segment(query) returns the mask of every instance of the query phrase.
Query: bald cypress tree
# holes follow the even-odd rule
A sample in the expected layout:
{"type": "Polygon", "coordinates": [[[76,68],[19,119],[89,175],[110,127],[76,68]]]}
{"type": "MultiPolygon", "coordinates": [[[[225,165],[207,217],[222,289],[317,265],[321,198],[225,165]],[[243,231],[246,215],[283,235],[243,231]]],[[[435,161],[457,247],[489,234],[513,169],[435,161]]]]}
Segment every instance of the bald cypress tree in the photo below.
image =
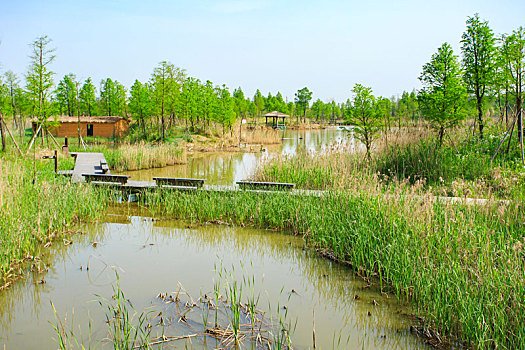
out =
{"type": "Polygon", "coordinates": [[[484,104],[488,90],[494,84],[495,74],[495,55],[496,51],[494,34],[488,25],[488,22],[480,20],[479,15],[475,14],[473,17],[469,17],[467,21],[467,28],[462,37],[462,49],[463,57],[464,77],[468,93],[473,94],[476,100],[477,115],[480,138],[483,138],[484,119],[483,121],[484,104]]]}

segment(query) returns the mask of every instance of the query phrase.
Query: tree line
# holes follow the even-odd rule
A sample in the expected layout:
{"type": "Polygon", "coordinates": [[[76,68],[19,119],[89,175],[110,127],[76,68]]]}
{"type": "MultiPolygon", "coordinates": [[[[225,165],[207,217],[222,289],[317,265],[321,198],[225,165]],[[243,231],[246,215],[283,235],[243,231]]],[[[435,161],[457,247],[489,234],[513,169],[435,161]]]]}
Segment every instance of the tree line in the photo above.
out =
{"type": "MultiPolygon", "coordinates": [[[[506,135],[512,135],[516,126],[518,140],[523,146],[523,89],[525,82],[525,28],[519,27],[510,34],[495,35],[487,21],[480,19],[479,14],[467,18],[465,31],[462,36],[461,45],[461,58],[454,53],[450,43],[443,43],[432,56],[429,62],[425,64],[419,77],[423,87],[407,99],[403,98],[408,103],[397,104],[398,112],[400,107],[405,111],[401,113],[426,120],[437,130],[439,144],[441,145],[448,129],[453,128],[469,116],[474,116],[471,127],[480,139],[484,138],[487,115],[497,115],[508,128],[506,135]]],[[[392,121],[397,118],[392,111],[388,112],[389,100],[382,97],[375,97],[371,88],[357,83],[352,91],[354,95],[346,104],[348,122],[355,127],[356,136],[365,144],[369,157],[372,142],[382,128],[390,129],[392,121]]]]}
{"type": "MultiPolygon", "coordinates": [[[[175,125],[184,125],[191,131],[202,131],[210,128],[210,123],[221,125],[223,131],[230,130],[238,119],[246,119],[254,123],[266,112],[277,111],[287,114],[297,122],[305,122],[309,120],[320,123],[331,123],[348,117],[348,103],[338,103],[331,99],[327,103],[318,99],[312,102],[312,92],[306,87],[298,90],[293,101],[286,101],[281,93],[263,95],[258,89],[252,98],[246,96],[240,87],[231,92],[227,86],[214,84],[209,80],[205,82],[188,75],[186,71],[166,61],[162,61],[154,68],[149,80],[144,82],[136,80],[128,90],[122,83],[108,77],[97,84],[90,77],[81,82],[74,73],[67,74],[55,84],[55,74],[51,68],[56,56],[51,39],[46,36],[41,36],[31,43],[30,66],[22,78],[10,70],[0,77],[0,107],[4,115],[12,117],[22,139],[27,119],[33,119],[45,129],[54,123],[47,120],[52,116],[119,116],[136,121],[138,131],[144,139],[151,135],[158,139],[165,139],[175,125]]],[[[414,91],[410,94],[404,93],[401,99],[391,98],[389,108],[393,109],[393,115],[404,116],[415,113],[414,104],[414,91]]]]}

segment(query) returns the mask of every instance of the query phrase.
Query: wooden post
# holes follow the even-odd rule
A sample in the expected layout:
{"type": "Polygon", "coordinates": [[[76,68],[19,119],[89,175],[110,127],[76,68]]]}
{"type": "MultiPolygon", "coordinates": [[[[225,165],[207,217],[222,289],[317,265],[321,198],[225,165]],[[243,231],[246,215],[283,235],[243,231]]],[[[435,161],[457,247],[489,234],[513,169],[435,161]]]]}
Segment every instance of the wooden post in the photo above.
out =
{"type": "Polygon", "coordinates": [[[63,147],[62,145],[62,152],[67,156],[69,156],[68,139],[67,135],[66,137],[65,135],[65,143],[63,147]]]}
{"type": "Polygon", "coordinates": [[[239,149],[241,146],[241,140],[242,124],[242,117],[240,121],[239,132],[239,149]]]}
{"type": "MultiPolygon", "coordinates": [[[[0,122],[0,132],[2,147],[2,151],[5,152],[6,147],[5,138],[4,123],[2,122],[0,122]]],[[[3,116],[2,119],[3,121],[3,116]]],[[[1,114],[1,110],[0,112],[1,114]]]]}
{"type": "Polygon", "coordinates": [[[524,110],[520,109],[520,121],[519,119],[520,127],[520,137],[521,155],[521,162],[524,166],[525,164],[525,156],[523,150],[523,111],[524,110]]]}
{"type": "Polygon", "coordinates": [[[27,153],[32,148],[33,144],[34,143],[36,138],[42,127],[42,124],[40,124],[36,132],[33,136],[30,142],[30,143],[27,153]]]}
{"type": "Polygon", "coordinates": [[[56,149],[54,152],[54,166],[55,174],[59,173],[58,172],[58,154],[56,149]]]}

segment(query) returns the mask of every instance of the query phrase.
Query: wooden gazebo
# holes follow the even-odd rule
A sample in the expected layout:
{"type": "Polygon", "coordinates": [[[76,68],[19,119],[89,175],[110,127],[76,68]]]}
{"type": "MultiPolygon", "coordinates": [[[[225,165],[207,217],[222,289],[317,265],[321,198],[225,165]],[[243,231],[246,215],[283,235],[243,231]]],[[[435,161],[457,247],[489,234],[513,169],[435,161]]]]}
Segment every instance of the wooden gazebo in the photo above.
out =
{"type": "Polygon", "coordinates": [[[266,125],[268,125],[268,118],[271,118],[271,124],[273,128],[277,128],[280,126],[284,126],[285,124],[285,118],[289,117],[290,116],[277,111],[273,111],[264,115],[266,121],[266,125]],[[280,123],[281,120],[281,125],[280,123]]]}

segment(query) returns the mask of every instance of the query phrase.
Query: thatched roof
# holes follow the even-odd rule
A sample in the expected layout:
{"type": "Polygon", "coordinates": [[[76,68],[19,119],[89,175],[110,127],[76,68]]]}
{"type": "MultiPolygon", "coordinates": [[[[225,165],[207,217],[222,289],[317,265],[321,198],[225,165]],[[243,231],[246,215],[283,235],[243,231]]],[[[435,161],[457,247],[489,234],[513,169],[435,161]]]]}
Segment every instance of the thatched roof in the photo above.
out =
{"type": "MultiPolygon", "coordinates": [[[[122,117],[114,116],[80,116],[80,123],[88,123],[92,124],[99,123],[115,123],[123,119],[122,117]]],[[[58,117],[50,117],[46,120],[49,122],[54,122],[54,121],[62,123],[79,123],[79,117],[71,116],[60,116],[58,117]]],[[[32,122],[37,122],[37,119],[33,119],[32,122]]]]}
{"type": "Polygon", "coordinates": [[[265,114],[264,117],[288,117],[290,116],[283,113],[276,111],[272,111],[272,112],[265,114]]]}

